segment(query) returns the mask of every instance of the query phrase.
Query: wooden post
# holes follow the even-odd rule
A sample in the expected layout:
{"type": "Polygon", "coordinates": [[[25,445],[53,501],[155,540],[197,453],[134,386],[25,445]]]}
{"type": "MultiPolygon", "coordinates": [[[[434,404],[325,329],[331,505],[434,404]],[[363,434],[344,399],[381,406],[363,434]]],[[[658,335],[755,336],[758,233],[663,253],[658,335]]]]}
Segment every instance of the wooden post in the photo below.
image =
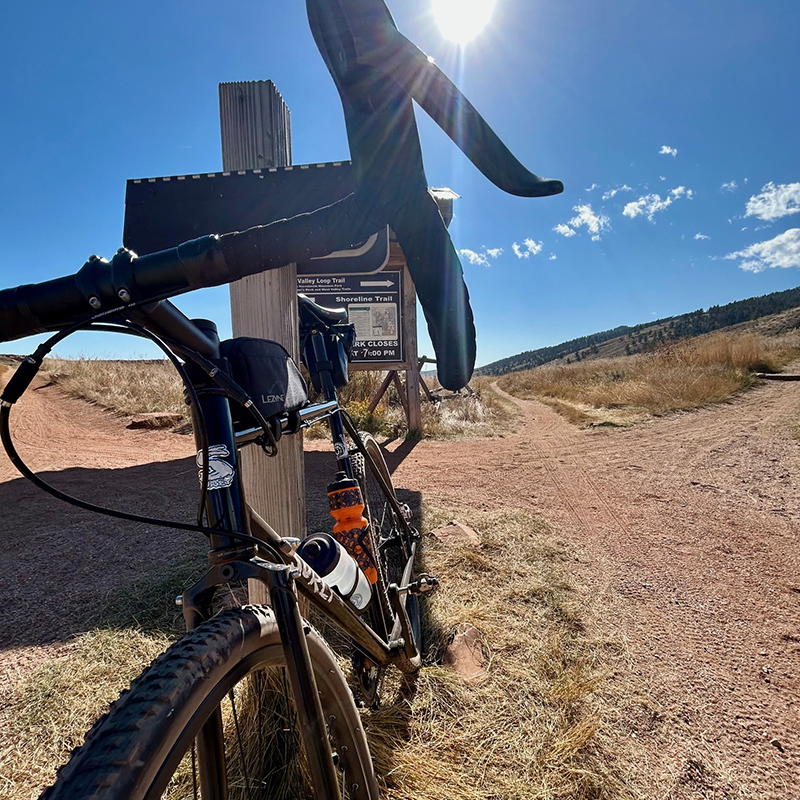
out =
{"type": "MultiPolygon", "coordinates": [[[[219,90],[223,166],[225,172],[291,165],[291,135],[289,110],[271,80],[250,82],[220,83],[219,90]]],[[[305,537],[305,493],[302,439],[299,433],[281,440],[277,457],[269,459],[253,447],[241,451],[246,496],[250,504],[281,536],[305,537]]],[[[245,278],[230,286],[233,336],[249,336],[276,340],[297,360],[299,356],[296,265],[291,264],[280,269],[245,278]]],[[[251,600],[264,603],[265,597],[255,597],[251,585],[251,600]]]]}

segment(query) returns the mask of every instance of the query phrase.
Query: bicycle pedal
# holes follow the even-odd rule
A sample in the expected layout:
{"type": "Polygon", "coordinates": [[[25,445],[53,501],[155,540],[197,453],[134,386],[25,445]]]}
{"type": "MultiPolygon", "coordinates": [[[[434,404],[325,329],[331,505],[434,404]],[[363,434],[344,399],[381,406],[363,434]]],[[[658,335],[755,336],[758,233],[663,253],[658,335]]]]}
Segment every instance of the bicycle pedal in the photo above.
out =
{"type": "Polygon", "coordinates": [[[401,593],[407,593],[415,596],[419,596],[431,593],[439,586],[439,579],[426,573],[422,573],[417,578],[401,590],[401,593]]]}

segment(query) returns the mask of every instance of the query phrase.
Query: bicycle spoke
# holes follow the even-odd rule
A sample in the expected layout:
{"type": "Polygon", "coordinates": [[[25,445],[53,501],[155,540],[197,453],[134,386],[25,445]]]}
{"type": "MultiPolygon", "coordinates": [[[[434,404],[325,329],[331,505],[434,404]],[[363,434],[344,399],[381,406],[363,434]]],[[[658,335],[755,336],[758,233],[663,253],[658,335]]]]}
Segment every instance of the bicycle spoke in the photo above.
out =
{"type": "Polygon", "coordinates": [[[237,714],[233,689],[230,690],[229,696],[236,735],[245,788],[246,787],[248,799],[252,800],[252,786],[248,771],[247,766],[239,723],[237,714]]]}
{"type": "Polygon", "coordinates": [[[194,800],[198,800],[198,790],[196,766],[196,740],[193,740],[191,750],[192,773],[193,795],[194,800]]]}

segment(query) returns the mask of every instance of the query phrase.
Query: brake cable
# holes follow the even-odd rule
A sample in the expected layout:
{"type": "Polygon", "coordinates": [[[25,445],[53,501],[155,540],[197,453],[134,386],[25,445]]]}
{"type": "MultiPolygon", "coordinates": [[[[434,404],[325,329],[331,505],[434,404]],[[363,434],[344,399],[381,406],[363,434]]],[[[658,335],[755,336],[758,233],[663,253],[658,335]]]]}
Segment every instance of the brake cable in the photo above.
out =
{"type": "MultiPolygon", "coordinates": [[[[0,398],[0,440],[11,461],[21,474],[39,488],[57,499],[85,510],[114,518],[156,526],[203,533],[207,536],[221,534],[252,544],[278,558],[279,554],[272,546],[262,540],[240,531],[224,531],[201,524],[207,496],[210,469],[207,434],[197,392],[191,383],[184,368],[163,340],[140,326],[125,320],[113,320],[114,325],[120,326],[113,332],[126,333],[151,339],[166,355],[182,379],[197,419],[203,463],[201,469],[201,496],[196,525],[134,514],[90,503],[63,492],[40,478],[24,461],[17,451],[12,439],[10,428],[10,410],[27,389],[41,366],[43,360],[56,344],[81,329],[90,330],[103,318],[123,310],[120,308],[102,312],[87,320],[58,332],[40,346],[23,361],[7,384],[0,398]]],[[[256,418],[260,417],[269,436],[275,441],[268,423],[250,401],[250,405],[246,407],[256,418]]],[[[211,362],[173,343],[188,356],[194,355],[205,364],[198,364],[207,372],[206,366],[218,371],[211,362]]],[[[113,325],[97,325],[97,329],[110,331],[113,325]]],[[[248,401],[246,394],[231,380],[232,385],[248,401]]]]}

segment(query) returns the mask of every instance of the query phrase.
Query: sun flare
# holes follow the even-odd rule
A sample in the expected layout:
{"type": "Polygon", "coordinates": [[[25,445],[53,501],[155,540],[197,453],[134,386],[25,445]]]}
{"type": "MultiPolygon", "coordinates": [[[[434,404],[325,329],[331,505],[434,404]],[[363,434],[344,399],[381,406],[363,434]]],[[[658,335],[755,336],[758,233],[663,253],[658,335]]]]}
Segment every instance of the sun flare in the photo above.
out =
{"type": "Polygon", "coordinates": [[[446,38],[459,44],[465,44],[475,38],[483,29],[490,20],[496,0],[433,0],[433,7],[434,15],[442,33],[446,38]]]}

